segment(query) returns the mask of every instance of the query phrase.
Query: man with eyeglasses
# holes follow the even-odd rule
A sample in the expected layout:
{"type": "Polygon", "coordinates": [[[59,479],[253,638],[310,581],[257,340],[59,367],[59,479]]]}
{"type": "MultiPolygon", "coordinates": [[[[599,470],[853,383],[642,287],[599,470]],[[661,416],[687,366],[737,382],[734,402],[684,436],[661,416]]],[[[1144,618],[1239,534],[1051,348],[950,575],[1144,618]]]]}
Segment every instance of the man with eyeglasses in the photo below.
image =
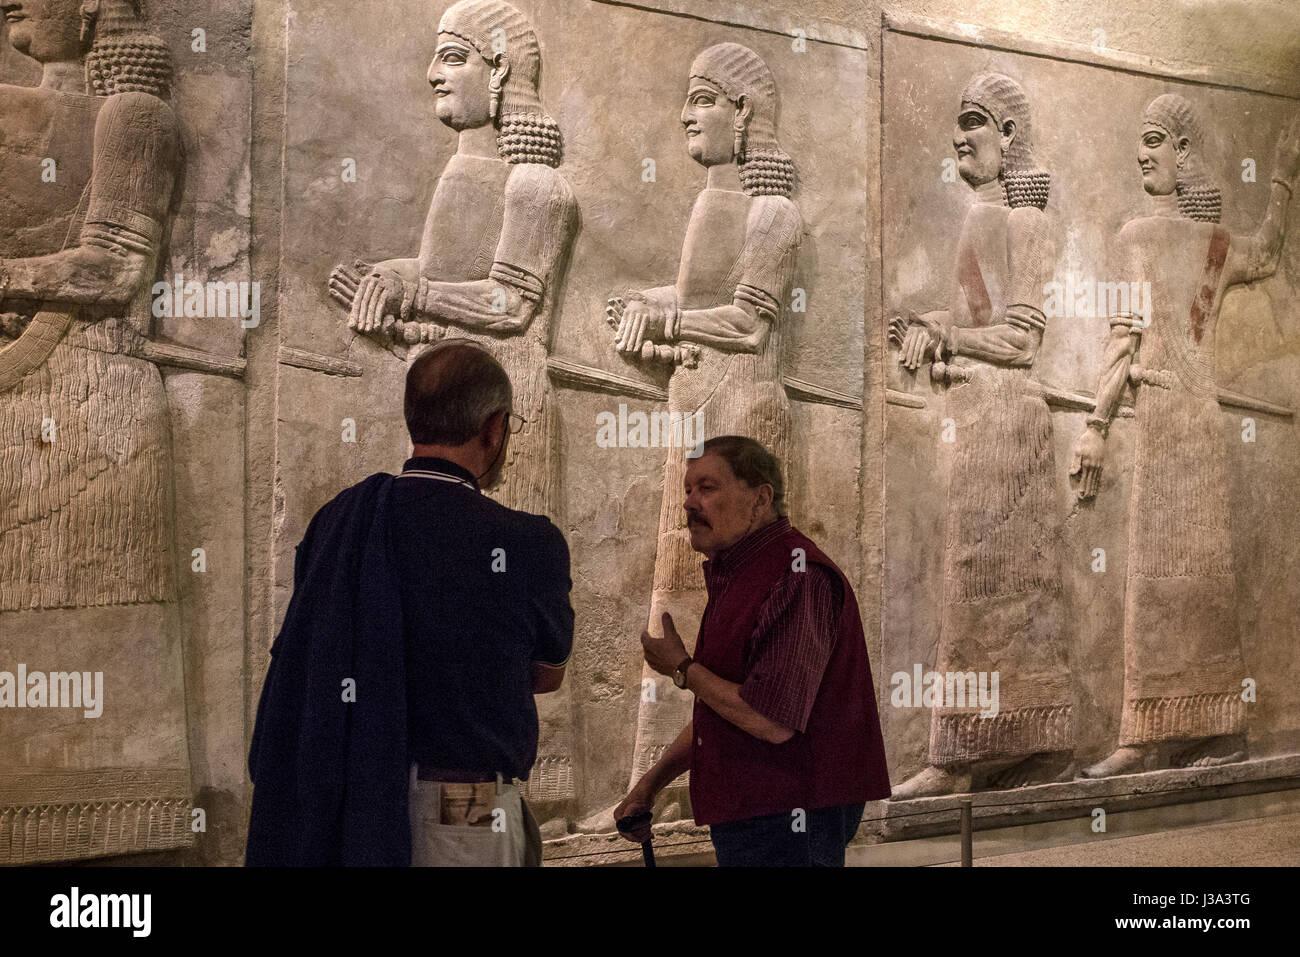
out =
{"type": "Polygon", "coordinates": [[[573,639],[569,550],[561,532],[545,517],[507,508],[481,493],[500,483],[511,438],[526,422],[512,411],[512,384],[496,358],[471,340],[448,339],[430,348],[412,363],[406,379],[405,415],[414,450],[398,477],[380,473],[342,493],[318,512],[296,555],[294,597],[273,650],[249,757],[254,793],[247,857],[248,864],[378,864],[515,866],[540,864],[541,836],[519,791],[537,756],[539,729],[534,695],[555,692],[562,682],[573,639]]]}

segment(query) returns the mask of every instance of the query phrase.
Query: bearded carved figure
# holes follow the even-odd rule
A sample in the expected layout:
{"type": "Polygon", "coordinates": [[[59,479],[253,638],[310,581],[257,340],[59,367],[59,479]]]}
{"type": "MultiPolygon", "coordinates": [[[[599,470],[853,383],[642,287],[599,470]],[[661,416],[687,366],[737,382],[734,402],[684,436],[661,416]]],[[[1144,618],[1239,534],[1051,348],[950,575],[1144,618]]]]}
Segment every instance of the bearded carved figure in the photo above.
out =
{"type": "MultiPolygon", "coordinates": [[[[330,294],[349,311],[349,327],[415,358],[422,345],[450,337],[468,338],[488,349],[507,371],[513,384],[515,409],[525,422],[511,439],[500,485],[490,493],[508,507],[558,518],[557,457],[559,438],[547,368],[552,333],[551,320],[577,224],[577,205],[571,188],[559,170],[564,138],[540,101],[541,49],[535,31],[521,12],[502,0],[463,0],[446,10],[438,26],[438,45],[428,71],[439,120],[458,135],[458,148],[438,178],[417,257],[337,266],[329,281],[330,294]]],[[[571,681],[559,691],[537,698],[541,731],[538,757],[524,795],[548,817],[575,796],[571,681]]]]}
{"type": "Polygon", "coordinates": [[[953,139],[960,175],[976,194],[960,230],[949,309],[920,314],[905,312],[891,316],[890,333],[908,370],[930,363],[932,380],[945,387],[945,414],[955,426],[955,447],[949,491],[936,673],[972,673],[998,683],[996,714],[977,701],[973,692],[933,703],[926,768],[893,789],[893,800],[964,791],[977,787],[1008,787],[1048,780],[1066,773],[1075,737],[1060,571],[1059,526],[1063,508],[1055,489],[1051,412],[1030,378],[1046,327],[1042,291],[1053,261],[1052,224],[1045,212],[1051,176],[1035,162],[1030,103],[1022,86],[1010,77],[988,72],[973,77],[962,94],[953,139]]]}
{"type": "Polygon", "coordinates": [[[1076,444],[1071,474],[1079,475],[1078,497],[1091,500],[1099,491],[1109,425],[1128,385],[1137,392],[1124,619],[1124,685],[1118,749],[1082,773],[1099,778],[1168,766],[1209,766],[1245,759],[1247,719],[1241,684],[1245,676],[1236,611],[1227,454],[1215,376],[1216,332],[1223,298],[1232,286],[1270,277],[1277,268],[1285,235],[1288,210],[1300,162],[1300,122],[1293,123],[1277,144],[1267,217],[1254,235],[1232,235],[1219,224],[1222,195],[1205,168],[1205,126],[1195,106],[1181,95],[1163,94],[1148,104],[1140,130],[1137,157],[1144,189],[1154,202],[1151,214],[1126,223],[1115,239],[1115,268],[1125,282],[1150,283],[1149,314],[1114,315],[1098,384],[1096,410],[1076,444]]]}
{"type": "Polygon", "coordinates": [[[162,41],[148,33],[139,0],[3,0],[10,44],[43,67],[40,87],[0,86],[0,403],[0,629],[7,670],[27,673],[7,689],[0,680],[0,815],[0,863],[60,860],[170,848],[190,843],[190,786],[182,644],[177,611],[171,512],[170,424],[161,372],[141,355],[151,329],[149,294],[167,227],[179,149],[176,120],[169,105],[171,61],[162,41]]]}

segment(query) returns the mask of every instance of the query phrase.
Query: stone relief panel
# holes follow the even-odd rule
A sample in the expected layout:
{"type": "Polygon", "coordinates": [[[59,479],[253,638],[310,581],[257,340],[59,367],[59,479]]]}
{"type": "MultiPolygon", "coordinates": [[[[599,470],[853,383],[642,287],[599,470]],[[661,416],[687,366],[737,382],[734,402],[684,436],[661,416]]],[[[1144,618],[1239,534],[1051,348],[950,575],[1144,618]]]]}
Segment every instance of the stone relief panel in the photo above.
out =
{"type": "Polygon", "coordinates": [[[1045,213],[1052,176],[1035,161],[1033,109],[1021,84],[1001,73],[981,73],[966,83],[952,124],[957,173],[975,194],[960,228],[948,310],[897,314],[891,321],[903,368],[914,372],[928,360],[931,379],[944,387],[943,412],[956,444],[949,487],[936,672],[999,675],[999,710],[980,700],[943,700],[933,705],[926,769],[896,789],[896,799],[970,789],[972,770],[985,772],[993,762],[1011,763],[994,776],[999,783],[1025,783],[1051,774],[1052,758],[1072,750],[1074,735],[1068,660],[1069,645],[1061,604],[1059,521],[1062,510],[1053,458],[1051,413],[1030,378],[1046,325],[1040,293],[1054,258],[1053,227],[1045,213]]]}
{"type": "MultiPolygon", "coordinates": [[[[702,50],[691,65],[681,117],[690,156],[707,170],[707,183],[690,213],[676,283],[618,295],[609,301],[610,323],[616,327],[614,347],[625,354],[672,365],[668,389],[668,413],[683,435],[667,453],[648,628],[661,632],[663,614],[670,614],[688,636],[697,632],[706,597],[698,556],[692,550],[681,501],[688,456],[697,443],[712,435],[741,434],[757,438],[783,462],[788,461],[791,413],[781,374],[781,336],[789,319],[784,310],[804,225],[792,200],[797,168],[776,140],[777,91],[771,71],[753,50],[732,42],[702,50]]],[[[692,697],[646,667],[643,674],[631,776],[633,783],[653,765],[689,719],[692,697]]]]}
{"type": "Polygon", "coordinates": [[[1136,393],[1124,624],[1124,684],[1118,750],[1084,771],[1087,776],[1100,777],[1163,765],[1211,766],[1245,759],[1249,696],[1242,692],[1245,669],[1237,620],[1228,449],[1223,433],[1216,376],[1215,350],[1222,300],[1231,287],[1266,280],[1276,274],[1300,160],[1300,120],[1293,120],[1271,159],[1268,209],[1259,229],[1234,235],[1220,225],[1223,197],[1205,158],[1205,123],[1191,99],[1170,92],[1154,98],[1143,113],[1138,154],[1144,191],[1153,198],[1151,214],[1126,222],[1113,243],[1118,265],[1151,297],[1110,319],[1112,330],[1096,391],[1097,405],[1076,445],[1073,467],[1081,474],[1080,499],[1097,495],[1111,416],[1126,385],[1136,393]],[[1162,754],[1158,745],[1173,745],[1176,750],[1162,754]]]}
{"type": "Polygon", "coordinates": [[[498,351],[532,411],[502,501],[553,515],[571,543],[578,632],[564,696],[539,700],[544,733],[530,798],[543,801],[543,834],[555,838],[613,805],[632,774],[643,685],[639,633],[671,596],[694,595],[679,506],[664,489],[670,475],[681,485],[682,449],[625,438],[606,448],[597,435],[601,417],[703,412],[709,432],[741,429],[782,447],[790,473],[793,518],[851,570],[859,565],[857,470],[825,470],[829,457],[860,448],[867,161],[845,153],[845,143],[865,151],[866,49],[607,4],[521,3],[398,4],[358,24],[342,3],[292,4],[288,25],[285,240],[281,277],[276,589],[281,612],[291,582],[292,552],[313,511],[343,486],[378,470],[394,471],[410,451],[397,403],[407,362],[424,344],[448,335],[473,336],[498,351]],[[745,128],[711,131],[707,169],[729,168],[731,179],[715,182],[694,156],[683,110],[698,57],[719,104],[746,97],[745,128]],[[387,56],[346,83],[325,82],[361,43],[383,44],[387,56]],[[815,103],[817,70],[843,77],[833,110],[777,110],[777,101],[815,103]],[[506,45],[527,51],[496,80],[488,57],[500,29],[506,45]],[[627,57],[650,38],[673,58],[627,57]],[[777,145],[799,141],[798,176],[777,145]],[[640,338],[617,327],[643,318],[640,338]],[[819,503],[804,521],[803,502],[819,503]]]}
{"type": "Polygon", "coordinates": [[[1280,236],[1289,179],[1295,101],[1277,94],[1134,73],[1124,61],[1028,38],[999,37],[1000,53],[941,25],[895,19],[884,31],[882,147],[882,310],[894,341],[882,369],[887,390],[885,599],[883,719],[897,799],[1165,768],[1222,764],[1229,775],[1254,774],[1247,760],[1294,752],[1300,743],[1293,610],[1259,609],[1271,588],[1295,609],[1296,555],[1272,516],[1300,497],[1295,407],[1300,333],[1295,306],[1300,252],[1280,236]],[[1005,122],[1022,93],[1031,115],[1033,169],[1051,171],[1025,191],[1030,216],[1045,223],[1045,244],[998,242],[1013,267],[1030,247],[1040,251],[1022,292],[969,248],[984,200],[967,185],[980,151],[980,122],[962,120],[981,96],[971,89],[1001,89],[1003,102],[978,110],[994,120],[993,154],[1001,154],[1003,213],[1014,223],[1019,122],[1008,143],[1005,122]],[[979,737],[966,738],[967,752],[944,751],[936,737],[954,701],[924,693],[931,673],[1000,678],[996,714],[974,727],[995,726],[1020,706],[1009,686],[1027,678],[1040,706],[1071,713],[1028,750],[1052,760],[1004,752],[981,771],[979,737]],[[1177,175],[1160,197],[1147,188],[1153,165],[1142,122],[1157,115],[1187,134],[1186,155],[1167,160],[1177,175]],[[962,619],[952,611],[975,611],[967,585],[991,588],[1021,562],[1019,595],[1004,607],[962,619]],[[979,378],[1024,377],[999,414],[963,415],[987,402],[979,378]],[[997,323],[965,320],[981,313],[1015,327],[1028,350],[988,349],[997,323]],[[1000,561],[1006,532],[1023,520],[1026,536],[1000,561]],[[954,644],[979,648],[981,657],[954,657],[954,644]],[[956,300],[947,317],[922,312],[956,300]]]}
{"type": "MultiPolygon", "coordinates": [[[[229,830],[240,779],[206,759],[211,744],[233,753],[243,730],[208,721],[212,688],[201,679],[225,669],[224,693],[236,685],[243,656],[240,630],[230,631],[219,654],[209,622],[219,605],[236,618],[242,613],[241,542],[207,538],[213,523],[241,527],[242,506],[229,474],[209,476],[209,499],[197,509],[189,478],[212,461],[206,450],[178,463],[173,449],[194,450],[196,432],[240,456],[242,422],[222,420],[243,399],[226,379],[241,373],[239,309],[208,325],[203,287],[189,315],[161,308],[157,283],[176,262],[211,265],[212,222],[198,222],[198,200],[221,193],[224,265],[247,264],[247,214],[231,204],[230,178],[247,185],[247,130],[228,123],[229,145],[215,149],[206,170],[197,164],[196,137],[214,126],[206,108],[221,94],[220,84],[177,77],[176,50],[190,43],[188,18],[211,24],[198,9],[149,11],[137,0],[106,0],[92,4],[52,0],[7,6],[0,153],[7,201],[0,226],[0,402],[6,424],[0,443],[0,667],[0,862],[21,863],[167,850],[204,840],[191,812],[198,792],[216,787],[231,798],[212,802],[213,824],[229,830]],[[191,585],[178,543],[233,560],[211,591],[191,585]]],[[[210,74],[248,92],[233,61],[247,58],[224,49],[214,55],[210,74]]]]}
{"type": "MultiPolygon", "coordinates": [[[[560,518],[562,501],[557,492],[557,424],[547,364],[553,314],[579,215],[573,191],[559,171],[564,147],[561,129],[542,107],[537,86],[543,65],[537,34],[521,12],[500,0],[464,0],[445,11],[437,29],[437,47],[427,73],[440,121],[458,134],[458,148],[438,177],[417,257],[386,260],[369,267],[339,265],[330,277],[330,294],[348,309],[348,327],[404,348],[449,337],[467,338],[488,347],[508,373],[514,386],[515,410],[523,419],[520,431],[511,441],[502,488],[492,494],[506,506],[560,518]]],[[[569,801],[574,795],[570,683],[554,694],[538,697],[539,719],[545,731],[526,795],[534,802],[569,801]]]]}

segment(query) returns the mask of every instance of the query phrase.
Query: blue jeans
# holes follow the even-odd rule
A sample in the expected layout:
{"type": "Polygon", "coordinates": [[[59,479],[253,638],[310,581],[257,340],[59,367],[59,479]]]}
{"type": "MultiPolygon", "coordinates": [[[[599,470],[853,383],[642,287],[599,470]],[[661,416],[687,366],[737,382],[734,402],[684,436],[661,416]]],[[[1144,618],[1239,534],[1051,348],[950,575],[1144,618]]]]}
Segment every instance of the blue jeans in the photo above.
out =
{"type": "Polygon", "coordinates": [[[866,805],[860,803],[807,811],[802,823],[793,811],[717,824],[709,828],[719,867],[794,866],[844,867],[845,850],[858,828],[866,805]]]}

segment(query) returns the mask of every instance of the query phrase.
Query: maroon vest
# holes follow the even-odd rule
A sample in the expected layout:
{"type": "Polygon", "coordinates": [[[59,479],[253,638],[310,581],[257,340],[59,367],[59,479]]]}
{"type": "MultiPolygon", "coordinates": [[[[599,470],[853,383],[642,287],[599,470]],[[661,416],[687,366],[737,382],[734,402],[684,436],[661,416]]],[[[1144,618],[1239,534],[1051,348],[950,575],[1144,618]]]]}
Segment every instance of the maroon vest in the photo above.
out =
{"type": "Polygon", "coordinates": [[[890,790],[874,686],[854,589],[836,565],[801,533],[792,528],[748,560],[729,586],[709,596],[696,645],[694,660],[726,680],[742,684],[746,677],[745,645],[756,627],[760,606],[773,587],[791,570],[793,549],[803,548],[808,562],[821,565],[839,580],[844,598],[836,624],[837,638],[805,730],[779,745],[759,740],[723,718],[697,698],[694,707],[689,790],[696,823],[707,825],[800,809],[810,810],[887,798],[890,790]]]}

